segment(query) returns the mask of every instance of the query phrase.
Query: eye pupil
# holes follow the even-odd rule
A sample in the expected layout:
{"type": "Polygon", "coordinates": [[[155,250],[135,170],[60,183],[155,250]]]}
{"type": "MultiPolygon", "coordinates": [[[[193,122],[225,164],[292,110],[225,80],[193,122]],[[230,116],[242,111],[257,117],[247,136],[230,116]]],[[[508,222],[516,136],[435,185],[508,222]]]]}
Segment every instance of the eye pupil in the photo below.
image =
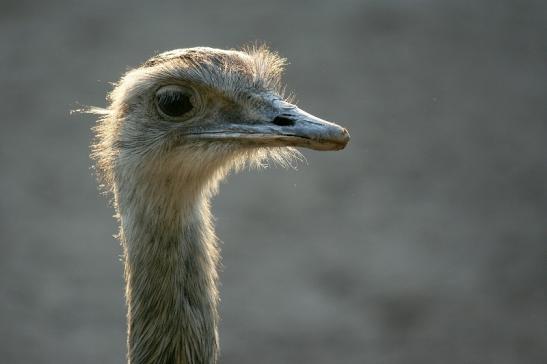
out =
{"type": "Polygon", "coordinates": [[[191,95],[187,93],[175,90],[168,90],[168,91],[156,94],[156,101],[159,108],[165,115],[172,117],[179,117],[191,111],[194,107],[191,99],[191,95]]]}

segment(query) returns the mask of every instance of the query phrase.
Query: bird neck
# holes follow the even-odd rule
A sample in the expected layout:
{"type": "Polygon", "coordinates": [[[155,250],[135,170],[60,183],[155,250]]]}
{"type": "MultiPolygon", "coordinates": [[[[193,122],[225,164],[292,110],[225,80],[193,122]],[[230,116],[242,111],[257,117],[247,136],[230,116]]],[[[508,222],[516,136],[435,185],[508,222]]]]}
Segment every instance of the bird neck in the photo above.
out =
{"type": "Polygon", "coordinates": [[[175,205],[169,195],[150,199],[151,191],[137,192],[133,191],[131,201],[117,201],[121,224],[120,236],[124,250],[125,262],[126,297],[128,308],[128,359],[130,364],[156,363],[173,364],[178,363],[213,364],[218,360],[218,310],[217,267],[219,255],[216,239],[212,227],[208,194],[179,191],[183,201],[175,205]]]}

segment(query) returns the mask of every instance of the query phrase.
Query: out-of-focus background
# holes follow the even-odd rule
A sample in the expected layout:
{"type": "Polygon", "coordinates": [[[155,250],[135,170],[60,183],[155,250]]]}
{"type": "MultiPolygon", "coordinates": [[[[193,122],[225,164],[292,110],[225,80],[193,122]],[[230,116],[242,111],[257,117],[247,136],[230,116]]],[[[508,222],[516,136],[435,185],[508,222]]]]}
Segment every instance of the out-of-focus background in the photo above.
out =
{"type": "Polygon", "coordinates": [[[257,41],[265,42],[291,61],[284,78],[304,109],[348,127],[353,140],[346,150],[335,153],[303,152],[309,161],[296,171],[275,168],[232,175],[214,201],[217,232],[223,242],[221,363],[547,363],[547,2],[543,1],[275,1],[175,2],[95,0],[82,2],[2,0],[0,14],[0,162],[0,362],[7,363],[123,363],[125,359],[125,314],[119,244],[111,237],[117,230],[107,201],[99,195],[88,158],[92,118],[68,113],[81,105],[105,106],[104,96],[121,74],[159,51],[199,45],[231,48],[257,41]]]}

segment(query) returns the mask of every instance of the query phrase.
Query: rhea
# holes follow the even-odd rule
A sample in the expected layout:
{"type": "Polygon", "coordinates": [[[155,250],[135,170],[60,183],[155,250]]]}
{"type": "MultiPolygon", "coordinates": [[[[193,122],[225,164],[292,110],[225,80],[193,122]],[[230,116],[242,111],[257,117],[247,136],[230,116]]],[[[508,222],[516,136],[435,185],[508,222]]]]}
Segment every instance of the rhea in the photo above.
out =
{"type": "Polygon", "coordinates": [[[108,108],[90,110],[101,115],[94,129],[95,137],[92,154],[101,184],[111,193],[120,227],[119,233],[124,259],[128,329],[128,362],[132,364],[156,363],[215,364],[219,354],[218,333],[219,313],[218,273],[219,251],[211,220],[210,199],[216,192],[219,181],[231,170],[247,163],[261,163],[266,157],[282,161],[295,152],[293,147],[304,147],[319,150],[338,150],[344,148],[350,139],[346,129],[305,112],[284,98],[280,79],[286,60],[264,47],[239,51],[198,47],[174,50],[157,55],[124,75],[108,96],[108,108]]]}

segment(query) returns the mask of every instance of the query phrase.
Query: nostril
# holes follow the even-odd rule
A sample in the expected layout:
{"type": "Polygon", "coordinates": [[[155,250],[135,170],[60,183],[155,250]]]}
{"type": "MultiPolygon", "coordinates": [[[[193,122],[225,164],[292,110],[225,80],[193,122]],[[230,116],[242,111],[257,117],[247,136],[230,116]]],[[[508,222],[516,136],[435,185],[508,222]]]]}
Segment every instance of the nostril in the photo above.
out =
{"type": "Polygon", "coordinates": [[[295,124],[294,120],[291,119],[286,117],[280,116],[276,116],[272,121],[273,124],[280,126],[291,126],[295,125],[295,124]]]}

